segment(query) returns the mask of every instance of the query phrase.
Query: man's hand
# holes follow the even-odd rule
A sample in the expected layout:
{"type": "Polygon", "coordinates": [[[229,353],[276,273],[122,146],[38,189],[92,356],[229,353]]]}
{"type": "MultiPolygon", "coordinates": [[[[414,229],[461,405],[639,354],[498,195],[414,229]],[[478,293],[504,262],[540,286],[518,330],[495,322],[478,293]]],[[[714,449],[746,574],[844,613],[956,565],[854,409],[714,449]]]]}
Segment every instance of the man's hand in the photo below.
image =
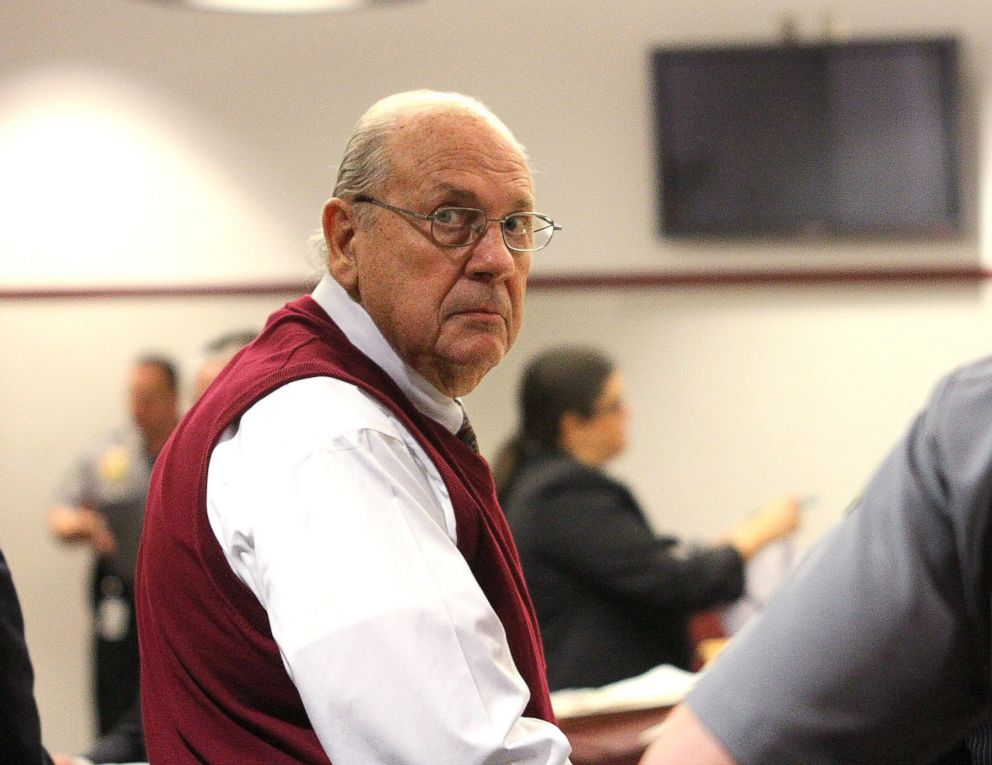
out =
{"type": "Polygon", "coordinates": [[[51,756],[54,765],[93,765],[88,759],[82,757],[78,757],[61,753],[52,753],[51,756]]]}
{"type": "Polygon", "coordinates": [[[86,542],[99,554],[110,554],[117,550],[116,540],[111,532],[103,514],[91,508],[85,507],[56,506],[49,513],[49,527],[57,538],[65,542],[86,542]]]}

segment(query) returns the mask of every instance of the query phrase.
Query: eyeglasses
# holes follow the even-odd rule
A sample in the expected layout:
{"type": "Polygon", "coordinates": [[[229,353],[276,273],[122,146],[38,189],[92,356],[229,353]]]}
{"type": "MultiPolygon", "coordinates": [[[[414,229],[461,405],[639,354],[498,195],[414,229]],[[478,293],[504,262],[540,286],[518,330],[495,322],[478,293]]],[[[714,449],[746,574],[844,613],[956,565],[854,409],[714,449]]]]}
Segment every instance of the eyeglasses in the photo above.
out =
{"type": "Polygon", "coordinates": [[[499,219],[488,219],[484,210],[460,207],[442,207],[427,215],[391,205],[368,196],[357,196],[352,203],[368,203],[403,215],[430,222],[430,235],[434,242],[443,247],[456,248],[470,246],[479,240],[485,233],[490,223],[495,222],[500,224],[503,241],[509,250],[517,252],[533,252],[546,248],[555,232],[561,230],[550,217],[536,212],[516,212],[499,219]]]}

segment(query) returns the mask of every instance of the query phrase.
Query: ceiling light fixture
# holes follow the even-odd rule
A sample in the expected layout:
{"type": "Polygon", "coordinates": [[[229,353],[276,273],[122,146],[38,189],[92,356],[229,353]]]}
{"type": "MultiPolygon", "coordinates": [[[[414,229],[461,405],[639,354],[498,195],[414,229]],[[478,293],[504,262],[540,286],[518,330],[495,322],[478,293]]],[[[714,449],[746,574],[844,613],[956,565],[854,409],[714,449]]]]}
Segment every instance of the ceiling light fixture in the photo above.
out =
{"type": "Polygon", "coordinates": [[[276,14],[297,14],[341,11],[391,5],[411,0],[160,0],[165,4],[189,9],[233,13],[276,14]]]}

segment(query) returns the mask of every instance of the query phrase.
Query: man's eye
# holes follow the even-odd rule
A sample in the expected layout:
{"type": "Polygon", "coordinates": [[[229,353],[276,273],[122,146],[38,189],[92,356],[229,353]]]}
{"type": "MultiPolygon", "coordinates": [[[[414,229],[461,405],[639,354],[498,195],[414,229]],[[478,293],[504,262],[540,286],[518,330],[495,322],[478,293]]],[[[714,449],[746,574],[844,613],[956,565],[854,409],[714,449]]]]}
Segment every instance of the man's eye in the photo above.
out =
{"type": "Polygon", "coordinates": [[[435,222],[445,225],[460,225],[464,220],[464,216],[463,212],[455,208],[439,208],[433,215],[435,222]]]}
{"type": "Polygon", "coordinates": [[[509,233],[517,235],[525,235],[530,233],[533,221],[530,215],[522,214],[517,214],[506,217],[504,224],[504,229],[509,233]]]}

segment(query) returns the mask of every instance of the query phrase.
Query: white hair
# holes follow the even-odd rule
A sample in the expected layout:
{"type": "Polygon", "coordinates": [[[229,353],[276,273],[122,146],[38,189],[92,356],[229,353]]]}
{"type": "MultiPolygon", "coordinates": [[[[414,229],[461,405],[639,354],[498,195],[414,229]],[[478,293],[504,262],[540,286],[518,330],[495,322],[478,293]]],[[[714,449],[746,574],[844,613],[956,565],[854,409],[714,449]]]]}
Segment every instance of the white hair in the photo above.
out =
{"type": "MultiPolygon", "coordinates": [[[[379,100],[364,113],[354,128],[348,141],[339,168],[333,196],[346,199],[364,195],[374,196],[383,188],[392,172],[389,143],[397,128],[411,115],[461,110],[481,118],[527,160],[527,152],[506,125],[487,107],[477,99],[457,93],[423,89],[398,93],[379,100]]],[[[327,247],[322,233],[318,232],[311,237],[311,242],[326,266],[327,247]]],[[[368,221],[380,211],[370,206],[357,212],[368,221]]]]}

